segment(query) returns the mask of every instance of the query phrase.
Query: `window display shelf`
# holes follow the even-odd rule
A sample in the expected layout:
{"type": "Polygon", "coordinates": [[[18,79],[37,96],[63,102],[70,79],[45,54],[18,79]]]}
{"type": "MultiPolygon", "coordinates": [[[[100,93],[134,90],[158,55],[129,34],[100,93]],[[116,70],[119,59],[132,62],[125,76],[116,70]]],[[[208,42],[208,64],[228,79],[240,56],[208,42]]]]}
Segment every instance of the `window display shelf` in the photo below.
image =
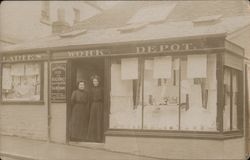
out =
{"type": "Polygon", "coordinates": [[[132,129],[134,130],[124,129],[108,129],[105,133],[106,136],[119,136],[142,137],[148,137],[167,138],[181,138],[200,139],[208,139],[221,140],[235,138],[239,138],[243,137],[243,133],[240,131],[233,131],[222,133],[218,132],[220,131],[211,132],[207,131],[208,132],[201,131],[203,132],[195,131],[179,131],[175,130],[171,131],[155,130],[145,130],[147,129],[142,130],[138,130],[132,129]]]}

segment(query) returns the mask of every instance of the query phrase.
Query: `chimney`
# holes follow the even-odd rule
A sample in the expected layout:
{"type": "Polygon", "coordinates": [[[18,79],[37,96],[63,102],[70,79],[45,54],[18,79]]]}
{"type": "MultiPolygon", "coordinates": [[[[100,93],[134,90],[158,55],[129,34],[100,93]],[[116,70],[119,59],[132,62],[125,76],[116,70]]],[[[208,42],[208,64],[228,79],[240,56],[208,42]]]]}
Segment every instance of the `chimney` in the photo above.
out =
{"type": "Polygon", "coordinates": [[[57,13],[57,21],[56,21],[52,23],[52,33],[56,34],[57,33],[62,33],[66,30],[69,29],[70,26],[69,25],[65,20],[65,10],[61,8],[58,8],[57,13]]]}
{"type": "Polygon", "coordinates": [[[76,23],[80,22],[80,10],[75,8],[73,8],[75,17],[74,22],[75,25],[76,23]]]}

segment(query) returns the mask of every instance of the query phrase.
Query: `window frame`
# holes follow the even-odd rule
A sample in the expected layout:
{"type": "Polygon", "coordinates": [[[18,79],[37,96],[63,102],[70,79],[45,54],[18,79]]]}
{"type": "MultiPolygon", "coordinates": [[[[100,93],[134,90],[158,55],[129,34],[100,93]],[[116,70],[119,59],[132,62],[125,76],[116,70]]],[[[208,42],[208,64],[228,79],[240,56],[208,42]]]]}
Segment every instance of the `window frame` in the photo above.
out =
{"type": "MultiPolygon", "coordinates": [[[[225,70],[228,70],[230,74],[230,130],[224,130],[224,126],[222,129],[222,132],[225,133],[229,133],[237,131],[243,132],[243,100],[244,95],[243,86],[244,81],[243,80],[243,71],[237,69],[224,65],[223,68],[223,77],[225,73],[225,70]],[[237,96],[237,102],[235,103],[238,103],[236,113],[237,111],[237,125],[238,129],[237,130],[233,130],[233,102],[234,104],[233,97],[234,99],[233,94],[233,74],[236,74],[237,78],[238,92],[236,96],[237,96]]],[[[223,93],[223,105],[222,107],[224,110],[225,104],[224,105],[225,100],[225,93],[223,93]]],[[[225,89],[224,82],[223,83],[223,92],[225,89]]],[[[223,112],[222,110],[222,117],[224,117],[223,112]]],[[[224,118],[223,121],[224,123],[224,118]]],[[[224,81],[224,79],[222,80],[224,81]]]]}
{"type": "Polygon", "coordinates": [[[24,63],[22,64],[32,63],[36,63],[40,65],[40,100],[35,101],[21,100],[13,100],[9,101],[7,100],[3,100],[2,93],[3,95],[3,89],[2,82],[3,84],[2,78],[1,79],[0,84],[1,82],[0,87],[1,91],[0,92],[0,103],[4,105],[14,105],[19,104],[23,105],[28,104],[41,105],[45,103],[44,100],[44,61],[22,61],[18,62],[9,62],[1,63],[0,69],[1,78],[2,76],[3,78],[3,66],[6,64],[17,64],[24,63]]]}
{"type": "MultiPolygon", "coordinates": [[[[106,136],[115,136],[148,137],[166,137],[179,138],[212,139],[222,140],[227,139],[238,138],[243,137],[243,126],[241,130],[227,132],[223,132],[223,100],[221,99],[224,95],[223,90],[223,83],[224,68],[223,70],[224,64],[224,59],[223,57],[225,53],[224,52],[220,52],[218,53],[211,53],[216,55],[216,66],[217,88],[217,110],[216,121],[217,131],[197,131],[175,130],[163,130],[139,129],[120,129],[110,128],[110,116],[108,119],[109,123],[108,124],[105,133],[106,136]]],[[[210,53],[204,52],[206,53],[172,54],[166,54],[160,53],[144,55],[124,55],[111,57],[111,61],[114,57],[115,59],[128,58],[137,57],[139,62],[142,58],[144,63],[145,58],[150,57],[164,56],[168,56],[180,58],[184,56],[195,54],[205,54],[209,55],[210,53]]],[[[144,96],[144,84],[141,85],[143,85],[142,94],[142,99],[144,96]]],[[[111,62],[108,67],[109,72],[110,72],[111,66],[111,62]]],[[[111,83],[109,80],[109,88],[111,87],[111,83]]],[[[144,77],[141,82],[144,83],[144,77]]],[[[109,111],[111,107],[112,106],[109,106],[109,111]]],[[[140,63],[138,64],[141,65],[140,63]]],[[[110,96],[109,99],[110,101],[110,96]]],[[[144,101],[143,99],[142,102],[144,101]]],[[[143,110],[142,113],[143,115],[143,110]]]]}

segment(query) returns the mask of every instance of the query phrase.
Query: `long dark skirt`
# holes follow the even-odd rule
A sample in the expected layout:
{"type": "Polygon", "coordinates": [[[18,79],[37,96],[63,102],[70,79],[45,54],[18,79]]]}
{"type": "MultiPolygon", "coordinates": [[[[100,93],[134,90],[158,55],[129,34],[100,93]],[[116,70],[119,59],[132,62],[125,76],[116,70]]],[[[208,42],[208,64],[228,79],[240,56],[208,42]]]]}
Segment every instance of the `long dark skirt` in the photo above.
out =
{"type": "Polygon", "coordinates": [[[86,139],[87,134],[88,130],[89,110],[87,104],[75,104],[72,111],[71,122],[71,132],[70,139],[73,141],[85,141],[86,139]]]}
{"type": "Polygon", "coordinates": [[[102,139],[102,109],[103,103],[101,102],[94,102],[91,104],[90,111],[90,116],[89,123],[88,134],[87,138],[89,141],[100,142],[102,139]]]}

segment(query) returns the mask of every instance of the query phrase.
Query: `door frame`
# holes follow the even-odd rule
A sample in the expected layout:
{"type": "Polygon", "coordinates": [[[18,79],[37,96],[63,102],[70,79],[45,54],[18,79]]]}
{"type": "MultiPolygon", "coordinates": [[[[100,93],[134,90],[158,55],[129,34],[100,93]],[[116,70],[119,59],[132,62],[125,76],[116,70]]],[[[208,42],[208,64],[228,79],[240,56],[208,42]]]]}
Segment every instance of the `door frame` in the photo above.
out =
{"type": "Polygon", "coordinates": [[[245,65],[245,124],[246,122],[245,126],[246,143],[245,147],[246,149],[246,155],[249,156],[250,154],[249,148],[250,138],[250,134],[249,136],[250,132],[249,131],[250,127],[249,124],[250,126],[249,120],[250,122],[249,115],[250,110],[249,105],[249,84],[250,86],[249,81],[249,75],[250,65],[246,64],[245,65]]]}
{"type": "MultiPolygon", "coordinates": [[[[101,144],[105,142],[105,133],[106,131],[109,127],[109,123],[110,103],[110,70],[111,58],[109,57],[99,57],[97,58],[102,58],[104,67],[103,70],[103,94],[104,101],[103,104],[103,125],[102,129],[103,131],[101,144]]],[[[70,127],[71,107],[70,102],[72,91],[73,93],[74,88],[72,85],[76,80],[76,76],[72,76],[74,75],[76,71],[75,69],[74,62],[77,59],[71,59],[67,60],[66,84],[66,92],[67,96],[66,101],[66,143],[69,143],[70,141],[70,127]]],[[[83,60],[88,59],[86,58],[80,58],[83,60]]],[[[95,58],[90,58],[93,59],[95,58]]]]}

